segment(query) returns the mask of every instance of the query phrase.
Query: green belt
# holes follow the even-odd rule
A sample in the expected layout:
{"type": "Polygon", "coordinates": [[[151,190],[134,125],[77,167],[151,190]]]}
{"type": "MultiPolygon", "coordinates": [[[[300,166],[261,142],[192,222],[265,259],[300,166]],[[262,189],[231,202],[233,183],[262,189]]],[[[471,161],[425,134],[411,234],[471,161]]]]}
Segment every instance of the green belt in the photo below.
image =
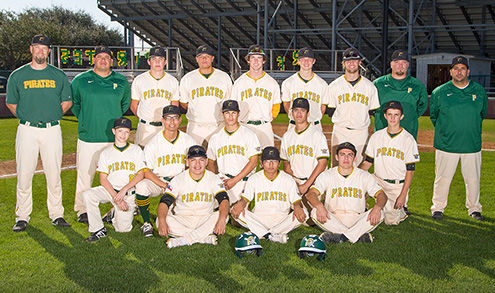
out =
{"type": "Polygon", "coordinates": [[[257,120],[255,121],[248,121],[247,124],[258,125],[264,124],[266,123],[270,123],[266,121],[257,120]]]}
{"type": "Polygon", "coordinates": [[[308,177],[302,178],[296,177],[297,179],[302,180],[304,181],[310,179],[308,177]]]}
{"type": "MultiPolygon", "coordinates": [[[[135,194],[135,190],[131,190],[127,192],[127,195],[131,195],[135,194]]],[[[114,189],[118,194],[119,190],[115,189],[114,189]]]]}
{"type": "Polygon", "coordinates": [[[401,184],[405,182],[405,180],[395,180],[387,179],[383,179],[384,181],[392,184],[401,184]]]}
{"type": "MultiPolygon", "coordinates": [[[[229,174],[225,174],[228,178],[232,178],[231,179],[235,177],[236,176],[233,176],[229,174]]],[[[249,177],[245,176],[247,177],[245,177],[241,180],[246,181],[247,181],[249,177]]]]}
{"type": "Polygon", "coordinates": [[[170,182],[171,181],[173,177],[169,177],[165,176],[161,178],[164,178],[162,179],[168,182],[170,182]]]}
{"type": "MultiPolygon", "coordinates": [[[[314,121],[313,124],[316,125],[320,124],[320,121],[314,121]]],[[[294,124],[295,126],[295,121],[294,120],[290,120],[289,122],[290,124],[294,124]]]]}
{"type": "Polygon", "coordinates": [[[54,126],[59,125],[59,121],[52,121],[45,123],[42,122],[34,123],[24,120],[19,120],[20,124],[22,124],[28,126],[40,128],[46,128],[54,126]]]}
{"type": "Polygon", "coordinates": [[[142,123],[147,124],[154,126],[162,126],[162,122],[157,121],[157,122],[154,121],[148,122],[142,119],[138,120],[142,123]]]}

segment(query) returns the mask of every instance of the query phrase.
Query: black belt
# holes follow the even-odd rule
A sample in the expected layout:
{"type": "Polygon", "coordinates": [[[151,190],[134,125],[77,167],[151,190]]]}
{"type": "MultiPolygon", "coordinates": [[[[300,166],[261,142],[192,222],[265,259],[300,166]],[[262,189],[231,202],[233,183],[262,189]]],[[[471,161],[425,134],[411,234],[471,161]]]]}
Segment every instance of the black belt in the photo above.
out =
{"type": "MultiPolygon", "coordinates": [[[[316,125],[320,124],[320,121],[316,121],[312,122],[314,125],[316,125]]],[[[289,122],[290,124],[294,124],[295,126],[295,121],[294,120],[290,120],[289,122]]]]}
{"type": "MultiPolygon", "coordinates": [[[[232,178],[236,177],[229,174],[225,174],[226,177],[227,175],[227,177],[232,179],[232,178]]],[[[247,181],[249,177],[247,176],[242,179],[243,181],[247,181]]]]}
{"type": "Polygon", "coordinates": [[[142,119],[138,120],[142,123],[147,124],[154,126],[162,126],[162,122],[158,121],[155,122],[155,121],[148,122],[142,119]]]}
{"type": "Polygon", "coordinates": [[[248,121],[247,124],[258,125],[269,123],[270,122],[265,121],[257,120],[253,121],[248,121]]]}
{"type": "MultiPolygon", "coordinates": [[[[125,194],[130,195],[131,195],[135,194],[135,190],[127,190],[129,191],[125,194]]],[[[114,189],[114,191],[118,193],[120,190],[114,189]]]]}
{"type": "Polygon", "coordinates": [[[27,125],[25,126],[30,126],[40,128],[46,128],[54,126],[59,125],[59,121],[51,121],[46,123],[42,122],[39,122],[35,123],[24,120],[19,120],[20,124],[27,125]]]}
{"type": "Polygon", "coordinates": [[[386,182],[393,184],[401,184],[405,182],[404,178],[403,180],[398,180],[386,179],[382,179],[386,182]]]}
{"type": "Polygon", "coordinates": [[[297,179],[304,181],[310,179],[307,177],[303,178],[295,177],[297,179]]]}

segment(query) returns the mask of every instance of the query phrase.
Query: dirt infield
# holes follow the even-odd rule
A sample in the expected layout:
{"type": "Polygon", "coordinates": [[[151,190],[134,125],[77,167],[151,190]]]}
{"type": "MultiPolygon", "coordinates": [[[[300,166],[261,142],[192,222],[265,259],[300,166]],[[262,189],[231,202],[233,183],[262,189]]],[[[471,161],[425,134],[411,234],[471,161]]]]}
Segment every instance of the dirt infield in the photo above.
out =
{"type": "MultiPolygon", "coordinates": [[[[418,136],[418,143],[420,152],[431,152],[434,150],[431,146],[433,145],[434,131],[432,130],[420,130],[418,136]]],[[[15,160],[0,162],[0,176],[14,175],[16,172],[16,165],[15,160]]],[[[73,152],[72,154],[64,154],[63,157],[62,168],[68,168],[76,165],[76,156],[73,152]]],[[[286,131],[287,129],[287,124],[274,124],[273,127],[274,133],[281,138],[286,131]]],[[[327,138],[329,145],[333,126],[331,125],[323,125],[323,132],[327,138]]],[[[495,149],[495,143],[489,143],[483,142],[483,149],[495,149]]],[[[42,170],[42,164],[40,159],[38,162],[37,171],[42,170]]],[[[277,148],[280,148],[280,140],[275,139],[275,144],[277,148]]],[[[370,135],[374,129],[371,128],[370,127],[370,135]]],[[[131,140],[134,140],[133,134],[131,134],[131,140]]],[[[185,131],[185,128],[180,130],[185,131]]]]}

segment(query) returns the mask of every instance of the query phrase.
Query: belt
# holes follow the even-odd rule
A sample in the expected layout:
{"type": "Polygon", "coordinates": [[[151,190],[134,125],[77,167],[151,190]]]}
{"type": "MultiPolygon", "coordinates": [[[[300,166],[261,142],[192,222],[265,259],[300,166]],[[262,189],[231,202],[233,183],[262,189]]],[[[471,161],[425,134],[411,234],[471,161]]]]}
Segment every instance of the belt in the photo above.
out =
{"type": "Polygon", "coordinates": [[[295,177],[294,175],[295,178],[303,181],[310,179],[307,177],[303,178],[295,177]]]}
{"type": "Polygon", "coordinates": [[[401,184],[405,182],[405,180],[404,179],[400,180],[396,179],[398,180],[386,179],[382,179],[386,182],[393,184],[401,184]]]}
{"type": "MultiPolygon", "coordinates": [[[[314,125],[316,125],[320,124],[320,121],[316,121],[312,122],[314,125]]],[[[290,124],[294,124],[295,126],[295,121],[294,120],[290,120],[289,122],[290,124]]]]}
{"type": "MultiPolygon", "coordinates": [[[[232,179],[232,178],[236,177],[229,174],[225,174],[226,177],[227,175],[227,177],[232,179]]],[[[247,176],[242,179],[243,181],[247,181],[249,177],[247,176]]]]}
{"type": "Polygon", "coordinates": [[[40,128],[48,128],[54,126],[59,125],[59,121],[51,121],[46,123],[42,122],[34,123],[24,120],[19,120],[20,124],[22,124],[28,126],[40,128]]]}
{"type": "MultiPolygon", "coordinates": [[[[133,188],[132,190],[128,190],[127,194],[125,195],[134,195],[135,194],[135,190],[133,188]]],[[[115,189],[114,189],[118,194],[119,190],[115,189]]]]}
{"type": "Polygon", "coordinates": [[[247,122],[247,124],[258,125],[264,124],[266,123],[270,123],[267,121],[263,121],[259,120],[251,121],[251,120],[247,122]]]}
{"type": "Polygon", "coordinates": [[[154,122],[156,121],[152,121],[148,122],[142,119],[138,120],[142,123],[147,124],[154,126],[162,126],[162,122],[158,121],[154,122]]]}
{"type": "Polygon", "coordinates": [[[168,182],[169,182],[174,178],[172,177],[171,177],[163,176],[162,179],[168,182]]]}

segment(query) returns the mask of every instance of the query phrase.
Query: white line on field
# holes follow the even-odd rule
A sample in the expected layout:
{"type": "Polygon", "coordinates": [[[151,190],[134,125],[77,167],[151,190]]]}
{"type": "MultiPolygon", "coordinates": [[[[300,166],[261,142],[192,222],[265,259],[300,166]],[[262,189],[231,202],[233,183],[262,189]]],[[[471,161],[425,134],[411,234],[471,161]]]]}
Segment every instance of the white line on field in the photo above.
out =
{"type": "MultiPolygon", "coordinates": [[[[10,174],[0,175],[0,179],[8,178],[12,177],[16,177],[17,175],[17,173],[12,173],[14,174],[10,174]]],[[[61,170],[62,171],[74,169],[76,169],[76,166],[74,165],[72,166],[70,166],[62,167],[61,170]]],[[[33,173],[35,174],[39,174],[44,173],[44,170],[42,168],[41,170],[37,170],[33,173]]]]}

